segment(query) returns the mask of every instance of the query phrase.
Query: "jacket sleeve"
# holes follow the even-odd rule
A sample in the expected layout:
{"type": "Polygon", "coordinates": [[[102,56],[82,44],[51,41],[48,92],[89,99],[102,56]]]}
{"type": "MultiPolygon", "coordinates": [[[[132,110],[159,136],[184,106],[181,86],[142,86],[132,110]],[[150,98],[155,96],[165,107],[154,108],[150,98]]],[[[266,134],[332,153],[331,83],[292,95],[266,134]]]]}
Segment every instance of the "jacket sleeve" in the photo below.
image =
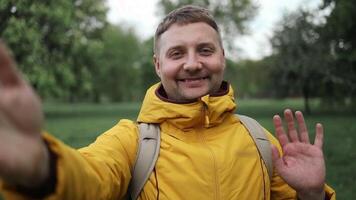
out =
{"type": "MultiPolygon", "coordinates": [[[[137,126],[132,121],[126,120],[121,120],[118,124],[97,138],[95,142],[88,146],[78,150],[76,150],[64,144],[46,133],[43,137],[48,144],[50,149],[56,156],[56,184],[54,193],[49,195],[44,199],[53,200],[74,199],[78,200],[97,199],[99,200],[120,199],[125,195],[131,178],[131,171],[135,158],[137,146],[137,126]]],[[[4,187],[3,195],[7,199],[30,199],[14,189],[4,187]]]]}
{"type": "MultiPolygon", "coordinates": [[[[271,200],[278,200],[293,199],[297,199],[297,192],[286,183],[284,181],[278,174],[277,170],[274,168],[273,172],[273,176],[271,182],[271,200]]],[[[325,195],[326,193],[325,199],[328,200],[335,200],[336,198],[336,194],[334,190],[326,184],[325,183],[324,189],[325,187],[325,195]]],[[[281,146],[279,142],[272,134],[267,131],[266,132],[268,133],[268,137],[271,143],[277,147],[280,153],[281,154],[282,154],[282,150],[281,146]]]]}

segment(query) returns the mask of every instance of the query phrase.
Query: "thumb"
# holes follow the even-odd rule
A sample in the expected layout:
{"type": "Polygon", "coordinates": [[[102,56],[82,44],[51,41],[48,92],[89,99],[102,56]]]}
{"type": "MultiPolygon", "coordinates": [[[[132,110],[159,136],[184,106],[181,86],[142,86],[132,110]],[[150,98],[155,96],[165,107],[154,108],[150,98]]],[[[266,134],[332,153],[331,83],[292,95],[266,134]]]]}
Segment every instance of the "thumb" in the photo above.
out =
{"type": "Polygon", "coordinates": [[[276,146],[272,144],[271,143],[272,154],[272,158],[273,162],[276,162],[280,157],[280,155],[278,150],[276,146]]]}
{"type": "Polygon", "coordinates": [[[282,159],[278,149],[275,145],[271,144],[272,154],[273,167],[274,165],[276,169],[280,169],[283,165],[283,159],[282,159]]]}

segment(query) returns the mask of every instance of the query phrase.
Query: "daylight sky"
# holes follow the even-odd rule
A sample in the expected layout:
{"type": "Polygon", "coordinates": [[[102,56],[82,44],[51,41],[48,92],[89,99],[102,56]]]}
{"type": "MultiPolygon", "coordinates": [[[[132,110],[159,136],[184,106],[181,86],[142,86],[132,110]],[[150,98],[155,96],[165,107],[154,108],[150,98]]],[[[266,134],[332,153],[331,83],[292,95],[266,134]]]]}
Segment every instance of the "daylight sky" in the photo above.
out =
{"type": "MultiPolygon", "coordinates": [[[[281,18],[285,13],[296,10],[300,6],[308,8],[315,8],[320,5],[321,0],[255,0],[260,7],[259,12],[250,25],[250,34],[236,39],[235,43],[241,50],[238,55],[239,59],[243,59],[247,58],[252,59],[258,59],[271,53],[271,48],[269,44],[269,38],[272,34],[273,27],[281,18]]],[[[109,8],[108,19],[110,22],[124,24],[134,27],[139,36],[145,39],[152,36],[161,17],[157,8],[157,4],[158,0],[107,0],[109,8]]]]}

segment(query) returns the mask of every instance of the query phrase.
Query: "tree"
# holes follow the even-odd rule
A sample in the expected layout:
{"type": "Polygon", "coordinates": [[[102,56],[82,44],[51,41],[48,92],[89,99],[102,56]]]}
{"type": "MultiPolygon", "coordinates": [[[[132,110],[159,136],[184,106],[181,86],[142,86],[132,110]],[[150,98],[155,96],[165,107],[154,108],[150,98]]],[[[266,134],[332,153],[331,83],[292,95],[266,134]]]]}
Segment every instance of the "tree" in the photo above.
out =
{"type": "Polygon", "coordinates": [[[347,0],[324,0],[324,4],[321,9],[324,10],[331,10],[330,14],[326,18],[326,23],[320,31],[321,37],[324,43],[328,44],[329,61],[327,71],[328,76],[325,81],[327,88],[327,94],[323,96],[329,105],[332,104],[339,107],[340,103],[347,104],[345,100],[349,99],[349,102],[355,111],[356,107],[356,33],[356,23],[354,19],[356,18],[356,2],[347,0]]]}
{"type": "Polygon", "coordinates": [[[306,11],[300,10],[286,16],[282,19],[280,27],[275,30],[274,35],[271,40],[275,62],[272,74],[274,78],[273,79],[281,97],[293,95],[293,96],[302,95],[304,99],[305,112],[310,113],[309,99],[313,96],[319,95],[322,87],[322,82],[324,75],[325,57],[326,46],[319,40],[320,36],[317,30],[318,26],[313,23],[313,15],[306,11]]]}
{"type": "Polygon", "coordinates": [[[98,56],[102,50],[103,46],[102,42],[104,32],[108,24],[106,20],[106,14],[107,10],[104,0],[78,0],[74,2],[73,13],[73,21],[71,25],[71,32],[68,36],[72,45],[68,53],[67,58],[70,58],[71,62],[70,64],[71,70],[75,78],[74,84],[71,84],[69,88],[69,101],[72,102],[86,99],[95,100],[98,91],[95,83],[100,79],[99,74],[100,68],[106,66],[100,66],[98,60],[98,56]]]}
{"type": "Polygon", "coordinates": [[[101,35],[100,32],[105,27],[106,21],[106,10],[103,0],[83,0],[69,1],[65,0],[49,1],[22,1],[2,0],[0,4],[0,13],[1,20],[0,31],[0,35],[11,49],[19,66],[31,83],[41,95],[43,97],[53,97],[68,98],[72,101],[90,90],[91,74],[90,76],[91,63],[86,59],[91,57],[86,50],[91,43],[100,40],[101,35]]]}
{"type": "Polygon", "coordinates": [[[258,61],[250,60],[242,60],[238,62],[235,62],[229,59],[226,60],[226,66],[225,79],[237,90],[238,96],[243,98],[256,97],[268,97],[272,96],[273,91],[271,87],[270,79],[269,75],[271,66],[272,66],[271,62],[271,57],[266,57],[258,61]]]}
{"type": "Polygon", "coordinates": [[[163,12],[162,14],[166,15],[167,14],[174,9],[180,7],[184,5],[191,4],[201,6],[206,8],[210,10],[216,19],[220,26],[222,33],[224,37],[224,41],[230,41],[225,44],[232,49],[232,40],[238,35],[243,34],[247,32],[247,23],[256,15],[257,11],[257,5],[251,0],[228,0],[230,1],[207,0],[160,0],[158,5],[162,8],[163,12]]]}
{"type": "Polygon", "coordinates": [[[96,76],[97,77],[96,86],[100,92],[101,98],[105,98],[111,101],[131,101],[140,99],[142,95],[141,80],[140,81],[141,73],[141,68],[142,46],[141,42],[135,33],[133,29],[128,28],[128,30],[117,25],[109,25],[105,30],[103,40],[103,44],[101,52],[98,56],[99,67],[96,76]]]}

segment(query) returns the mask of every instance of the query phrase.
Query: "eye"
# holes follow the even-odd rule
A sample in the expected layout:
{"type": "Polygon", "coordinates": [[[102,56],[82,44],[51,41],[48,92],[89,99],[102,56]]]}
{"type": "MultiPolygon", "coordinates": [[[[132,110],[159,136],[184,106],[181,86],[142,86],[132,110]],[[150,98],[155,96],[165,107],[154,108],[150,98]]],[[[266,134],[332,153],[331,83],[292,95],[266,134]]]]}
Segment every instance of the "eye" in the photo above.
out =
{"type": "Polygon", "coordinates": [[[209,56],[213,54],[214,53],[214,49],[209,47],[202,47],[204,48],[200,48],[199,51],[200,55],[205,56],[209,56]]]}
{"type": "Polygon", "coordinates": [[[174,51],[170,51],[168,54],[168,57],[172,59],[178,59],[182,57],[183,56],[183,52],[179,50],[172,50],[174,51]]]}

